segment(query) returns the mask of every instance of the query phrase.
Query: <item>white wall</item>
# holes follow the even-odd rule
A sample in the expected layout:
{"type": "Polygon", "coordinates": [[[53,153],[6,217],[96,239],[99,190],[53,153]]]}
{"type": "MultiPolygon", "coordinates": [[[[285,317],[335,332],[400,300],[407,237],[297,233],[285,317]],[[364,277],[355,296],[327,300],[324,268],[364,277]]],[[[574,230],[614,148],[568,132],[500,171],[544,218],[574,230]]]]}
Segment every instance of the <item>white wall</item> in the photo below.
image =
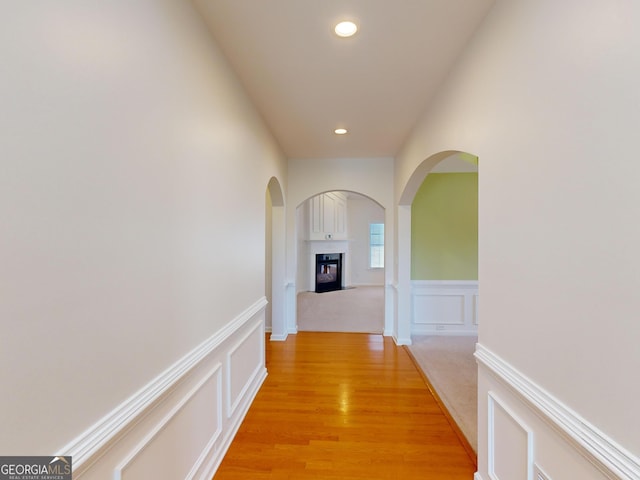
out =
{"type": "MultiPolygon", "coordinates": [[[[636,253],[640,238],[638,217],[640,164],[633,159],[640,122],[640,30],[640,3],[630,0],[605,2],[598,0],[536,0],[498,1],[402,151],[396,166],[396,198],[400,197],[409,177],[422,161],[441,151],[455,149],[479,155],[479,281],[481,296],[480,345],[492,354],[547,395],[548,404],[567,407],[558,409],[595,437],[594,445],[607,451],[604,462],[626,462],[638,476],[640,447],[640,416],[636,413],[640,386],[633,378],[640,365],[638,312],[640,307],[640,260],[636,253]]],[[[517,400],[501,394],[514,418],[531,418],[531,411],[549,420],[549,433],[532,427],[530,460],[540,462],[551,478],[602,478],[592,467],[588,476],[571,466],[594,448],[570,441],[559,435],[558,419],[534,406],[520,394],[517,400]],[[553,441],[563,448],[550,448],[553,441]]],[[[495,371],[482,363],[480,369],[480,425],[479,466],[481,478],[489,478],[489,453],[487,405],[495,371]]],[[[512,467],[502,463],[505,472],[512,467]]]]}
{"type": "Polygon", "coordinates": [[[384,223],[385,219],[385,211],[381,206],[366,197],[359,195],[350,195],[347,202],[349,232],[351,259],[351,280],[353,285],[384,285],[384,269],[373,269],[369,267],[370,253],[370,223],[384,223]]]}
{"type": "Polygon", "coordinates": [[[309,259],[310,254],[308,240],[310,227],[309,222],[310,221],[306,204],[297,207],[295,221],[297,245],[297,261],[296,292],[313,291],[316,285],[310,285],[309,278],[310,274],[309,259]]]}
{"type": "Polygon", "coordinates": [[[265,295],[266,299],[269,304],[265,311],[265,327],[269,332],[272,327],[272,308],[268,308],[273,304],[272,293],[273,283],[272,279],[273,271],[273,260],[272,256],[273,248],[273,201],[269,191],[267,188],[265,195],[266,200],[265,209],[265,295]]]}
{"type": "MultiPolygon", "coordinates": [[[[237,320],[237,328],[260,324],[259,305],[265,293],[265,190],[272,175],[285,185],[286,163],[189,2],[166,0],[116,1],[71,0],[62,2],[13,2],[0,18],[0,55],[2,59],[0,169],[0,259],[1,379],[4,392],[0,399],[0,451],[5,455],[67,453],[59,451],[160,376],[208,340],[233,339],[233,332],[221,333],[237,320]],[[257,304],[256,316],[242,314],[257,304]]],[[[259,369],[260,345],[251,342],[251,348],[237,350],[250,356],[246,364],[259,369]]],[[[259,377],[239,371],[237,379],[259,377]]],[[[230,392],[248,392],[230,384],[230,392]]],[[[230,427],[226,413],[220,428],[230,427]]],[[[199,436],[197,423],[188,431],[199,436]]]]}

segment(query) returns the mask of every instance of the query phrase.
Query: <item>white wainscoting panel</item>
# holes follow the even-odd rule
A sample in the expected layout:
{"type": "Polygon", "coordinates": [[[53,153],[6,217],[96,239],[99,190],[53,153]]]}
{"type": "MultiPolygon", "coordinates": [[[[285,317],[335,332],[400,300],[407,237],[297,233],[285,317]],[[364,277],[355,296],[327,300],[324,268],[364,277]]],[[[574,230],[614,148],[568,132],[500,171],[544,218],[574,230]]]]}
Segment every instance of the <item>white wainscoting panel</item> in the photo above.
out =
{"type": "Polygon", "coordinates": [[[479,297],[478,293],[477,293],[473,295],[473,323],[476,327],[479,323],[479,297]]]}
{"type": "Polygon", "coordinates": [[[262,298],[229,323],[225,327],[194,349],[77,438],[59,450],[60,454],[73,456],[73,479],[94,480],[109,478],[117,480],[128,480],[152,478],[156,480],[188,479],[209,480],[213,476],[258,390],[266,377],[265,358],[265,331],[264,326],[266,299],[262,298]]]}
{"type": "Polygon", "coordinates": [[[489,477],[493,480],[532,480],[532,462],[533,448],[532,433],[529,427],[524,424],[493,392],[489,392],[488,399],[488,453],[489,477]]]}
{"type": "Polygon", "coordinates": [[[522,478],[528,480],[578,478],[582,480],[602,480],[611,479],[640,480],[640,458],[616,442],[588,421],[482,344],[477,344],[475,356],[478,362],[478,404],[487,406],[478,410],[479,433],[486,432],[479,437],[478,478],[489,478],[493,480],[518,480],[522,478]]]}
{"type": "Polygon", "coordinates": [[[227,367],[227,377],[228,385],[226,389],[228,397],[227,402],[228,409],[227,414],[229,418],[234,414],[240,404],[246,397],[247,390],[250,388],[254,381],[264,369],[265,361],[265,348],[264,341],[265,337],[261,325],[257,324],[254,328],[237,341],[230,350],[227,355],[228,359],[226,363],[227,367]]]}
{"type": "Polygon", "coordinates": [[[477,334],[478,325],[477,316],[478,281],[436,281],[414,280],[412,284],[412,291],[411,334],[422,335],[426,334],[457,335],[472,335],[477,334]]]}
{"type": "Polygon", "coordinates": [[[116,468],[115,480],[132,480],[144,478],[186,478],[198,460],[199,454],[219,438],[222,427],[221,371],[221,366],[219,362],[196,386],[187,393],[138,445],[124,462],[116,468]],[[165,452],[174,452],[168,457],[165,452]],[[178,444],[175,439],[182,439],[178,444]]]}
{"type": "Polygon", "coordinates": [[[423,294],[415,297],[414,305],[415,319],[415,324],[432,325],[442,324],[449,325],[464,325],[465,321],[464,308],[464,295],[456,294],[423,294]]]}
{"type": "Polygon", "coordinates": [[[534,480],[552,480],[538,465],[534,465],[534,480]]]}

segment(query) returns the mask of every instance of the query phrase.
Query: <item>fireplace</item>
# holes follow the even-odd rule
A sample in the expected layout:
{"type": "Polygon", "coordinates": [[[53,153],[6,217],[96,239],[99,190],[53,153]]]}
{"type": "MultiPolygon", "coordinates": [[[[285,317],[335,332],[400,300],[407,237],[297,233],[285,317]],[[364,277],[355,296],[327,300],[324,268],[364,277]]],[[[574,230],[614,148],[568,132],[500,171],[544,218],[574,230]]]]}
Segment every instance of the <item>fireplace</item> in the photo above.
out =
{"type": "Polygon", "coordinates": [[[315,292],[319,293],[338,290],[342,290],[342,253],[334,253],[330,254],[316,254],[315,283],[315,292]]]}

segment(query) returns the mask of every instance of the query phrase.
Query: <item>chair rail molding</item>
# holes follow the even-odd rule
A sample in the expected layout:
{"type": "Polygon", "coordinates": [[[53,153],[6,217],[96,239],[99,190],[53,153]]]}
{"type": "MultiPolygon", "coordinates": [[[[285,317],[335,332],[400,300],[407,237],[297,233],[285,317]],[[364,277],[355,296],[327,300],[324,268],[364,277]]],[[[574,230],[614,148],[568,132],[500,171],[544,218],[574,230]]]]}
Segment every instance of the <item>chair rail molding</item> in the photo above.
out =
{"type": "Polygon", "coordinates": [[[123,475],[133,461],[153,442],[167,433],[166,425],[182,423],[180,415],[211,415],[210,430],[201,434],[208,437],[195,464],[189,465],[183,476],[189,474],[191,479],[195,471],[201,472],[209,478],[214,474],[212,470],[219,463],[253,398],[266,376],[264,352],[264,312],[268,301],[262,297],[213,335],[189,352],[108,414],[58,451],[73,457],[73,478],[86,476],[100,478],[105,468],[113,475],[123,475]],[[229,379],[222,380],[230,375],[230,358],[236,366],[246,364],[239,370],[241,384],[236,385],[233,409],[223,403],[229,399],[229,379]],[[232,412],[233,416],[222,416],[223,411],[232,412]],[[242,360],[236,352],[247,355],[242,360]],[[205,412],[198,412],[206,404],[205,412]]]}
{"type": "Polygon", "coordinates": [[[585,458],[597,469],[606,476],[613,479],[636,480],[640,478],[640,459],[610,438],[595,426],[516,369],[482,344],[477,344],[475,356],[481,369],[486,371],[531,410],[539,418],[554,431],[558,433],[573,449],[585,458]]]}

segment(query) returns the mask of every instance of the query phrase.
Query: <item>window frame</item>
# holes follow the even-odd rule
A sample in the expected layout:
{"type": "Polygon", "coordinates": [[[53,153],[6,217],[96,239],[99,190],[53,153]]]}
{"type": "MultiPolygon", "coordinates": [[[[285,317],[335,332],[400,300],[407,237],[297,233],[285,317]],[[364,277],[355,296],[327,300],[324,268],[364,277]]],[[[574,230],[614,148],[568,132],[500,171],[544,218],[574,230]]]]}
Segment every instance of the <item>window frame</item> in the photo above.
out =
{"type": "Polygon", "coordinates": [[[369,256],[368,269],[383,269],[385,257],[384,253],[385,241],[384,237],[385,233],[385,224],[381,222],[371,222],[369,225],[369,256]]]}

